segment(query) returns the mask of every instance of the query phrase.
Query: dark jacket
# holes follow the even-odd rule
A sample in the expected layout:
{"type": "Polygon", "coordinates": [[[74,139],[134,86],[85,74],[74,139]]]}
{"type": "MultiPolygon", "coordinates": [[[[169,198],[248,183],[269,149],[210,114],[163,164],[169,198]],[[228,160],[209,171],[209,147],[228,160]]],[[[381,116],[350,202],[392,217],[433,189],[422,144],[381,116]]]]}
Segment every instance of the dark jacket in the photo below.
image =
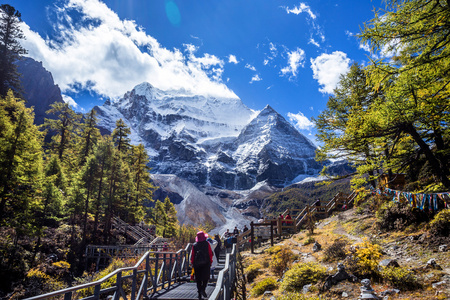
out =
{"type": "Polygon", "coordinates": [[[208,253],[209,255],[210,260],[209,265],[204,266],[200,268],[194,268],[195,276],[196,280],[205,281],[209,280],[210,272],[210,267],[212,263],[213,259],[213,253],[211,249],[210,245],[206,240],[204,241],[194,243],[192,248],[191,255],[191,264],[194,265],[195,256],[196,250],[201,249],[204,253],[208,253]]]}

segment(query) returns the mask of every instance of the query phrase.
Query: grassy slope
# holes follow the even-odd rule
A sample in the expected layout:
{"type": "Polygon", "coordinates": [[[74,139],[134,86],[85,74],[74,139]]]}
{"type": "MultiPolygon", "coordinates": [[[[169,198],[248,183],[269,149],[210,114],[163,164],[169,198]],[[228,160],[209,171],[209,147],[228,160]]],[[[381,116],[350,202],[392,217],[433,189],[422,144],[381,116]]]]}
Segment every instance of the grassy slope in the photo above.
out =
{"type": "Polygon", "coordinates": [[[344,180],[335,181],[328,185],[321,185],[316,182],[312,182],[301,184],[297,184],[287,187],[281,192],[275,193],[265,200],[263,204],[262,209],[267,216],[275,216],[289,208],[303,209],[306,204],[314,202],[316,199],[320,199],[323,204],[325,204],[330,200],[339,192],[350,193],[350,187],[349,180],[343,179],[344,180]]]}
{"type": "MultiPolygon", "coordinates": [[[[396,258],[400,266],[414,271],[419,282],[423,283],[423,287],[413,290],[405,290],[396,295],[391,295],[388,299],[449,299],[450,295],[450,252],[437,252],[437,246],[425,238],[422,243],[416,237],[421,236],[426,237],[428,233],[424,224],[404,230],[385,233],[380,233],[375,225],[376,217],[372,214],[356,214],[357,209],[352,209],[321,221],[311,237],[322,245],[322,251],[314,253],[312,250],[313,244],[304,245],[306,241],[311,238],[305,231],[300,232],[285,240],[280,241],[277,245],[291,250],[295,255],[294,259],[300,263],[311,262],[317,262],[329,269],[334,268],[329,274],[336,274],[336,267],[339,260],[327,263],[324,259],[324,250],[333,244],[336,239],[340,238],[348,240],[348,246],[358,243],[367,238],[381,246],[383,255],[380,260],[387,258],[396,258]],[[427,270],[421,269],[430,258],[435,258],[443,270],[431,269],[427,270]],[[447,280],[446,284],[437,289],[432,288],[431,283],[447,280]]],[[[275,275],[270,266],[275,257],[270,254],[271,249],[269,244],[257,249],[255,254],[243,251],[244,265],[260,264],[262,268],[253,283],[247,283],[247,291],[251,291],[258,282],[273,276],[277,281],[280,277],[275,275]]],[[[346,291],[349,299],[357,299],[360,294],[360,282],[352,283],[348,281],[343,281],[324,293],[320,293],[321,299],[342,299],[342,293],[346,291]]],[[[302,299],[318,299],[319,289],[324,282],[320,282],[313,286],[312,291],[304,296],[301,292],[295,295],[289,295],[291,300],[302,299]]],[[[396,288],[381,279],[372,280],[372,286],[379,296],[384,290],[396,288]]],[[[276,298],[286,299],[285,293],[279,288],[273,291],[276,298]]],[[[250,299],[260,299],[262,296],[250,296],[250,299]]]]}

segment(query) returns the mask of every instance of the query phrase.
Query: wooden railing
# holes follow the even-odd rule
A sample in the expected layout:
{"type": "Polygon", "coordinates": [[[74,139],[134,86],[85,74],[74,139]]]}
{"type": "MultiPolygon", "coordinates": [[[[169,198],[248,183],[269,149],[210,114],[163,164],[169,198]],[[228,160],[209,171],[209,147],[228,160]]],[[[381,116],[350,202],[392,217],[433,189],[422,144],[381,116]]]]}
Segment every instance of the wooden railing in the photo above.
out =
{"type": "Polygon", "coordinates": [[[159,289],[169,288],[172,284],[186,279],[189,275],[189,256],[192,245],[188,244],[185,249],[180,250],[176,253],[170,252],[153,252],[147,251],[142,257],[134,266],[118,269],[96,281],[37,296],[26,299],[29,300],[35,300],[53,298],[57,298],[67,300],[82,298],[86,300],[93,300],[104,299],[110,296],[115,300],[122,298],[129,300],[136,300],[148,297],[148,295],[154,293],[159,289]],[[112,281],[114,282],[110,287],[103,286],[112,281]]]}
{"type": "MultiPolygon", "coordinates": [[[[251,223],[251,233],[243,233],[238,236],[238,243],[244,239],[244,237],[249,236],[252,242],[251,247],[253,254],[254,242],[254,235],[255,231],[254,229],[262,226],[268,228],[270,227],[270,233],[271,243],[273,246],[273,237],[275,236],[280,238],[285,232],[294,233],[299,231],[302,225],[304,225],[308,220],[314,216],[318,216],[321,218],[326,218],[334,211],[340,209],[345,205],[349,208],[353,205],[354,200],[358,194],[354,191],[349,195],[339,192],[325,205],[317,205],[314,203],[306,206],[302,209],[288,209],[283,212],[283,215],[289,215],[293,216],[291,220],[279,218],[273,219],[266,219],[261,223],[251,223]]],[[[269,233],[263,238],[268,239],[269,233]]]]}
{"type": "MultiPolygon", "coordinates": [[[[53,292],[28,298],[25,300],[34,300],[47,299],[51,298],[69,300],[74,299],[93,300],[106,299],[117,300],[121,298],[128,300],[138,300],[151,298],[151,295],[162,289],[170,289],[174,283],[179,282],[186,281],[189,276],[189,258],[193,244],[188,244],[185,249],[180,250],[176,253],[168,252],[153,252],[147,251],[134,266],[118,269],[96,281],[76,286],[53,292]],[[103,286],[112,280],[113,278],[113,283],[109,286],[103,286]]],[[[218,274],[216,286],[209,299],[212,300],[230,300],[232,288],[236,278],[236,261],[237,247],[234,243],[231,252],[226,254],[226,259],[224,267],[218,274]]]]}
{"type": "Polygon", "coordinates": [[[236,266],[237,248],[235,243],[233,245],[231,252],[226,254],[225,267],[219,272],[216,285],[214,290],[208,300],[231,300],[232,285],[235,284],[236,276],[236,266]]]}

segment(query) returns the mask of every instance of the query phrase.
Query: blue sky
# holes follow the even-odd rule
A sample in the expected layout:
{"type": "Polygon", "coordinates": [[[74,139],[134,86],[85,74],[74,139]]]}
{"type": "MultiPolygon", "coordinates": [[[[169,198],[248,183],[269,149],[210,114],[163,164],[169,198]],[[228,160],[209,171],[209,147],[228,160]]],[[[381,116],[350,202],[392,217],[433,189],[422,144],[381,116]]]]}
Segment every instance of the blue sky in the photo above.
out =
{"type": "Polygon", "coordinates": [[[303,133],[313,139],[314,129],[310,120],[324,109],[340,75],[346,72],[353,61],[366,65],[370,54],[355,36],[363,25],[374,16],[373,8],[382,8],[381,0],[317,0],[311,1],[269,0],[59,0],[13,0],[8,3],[21,12],[26,39],[21,44],[30,51],[28,55],[43,63],[44,67],[52,72],[55,82],[61,87],[65,100],[72,102],[78,111],[86,111],[108,98],[118,98],[141,82],[146,81],[161,89],[182,88],[196,93],[221,97],[237,96],[251,109],[260,110],[268,104],[293,123],[303,133]]]}

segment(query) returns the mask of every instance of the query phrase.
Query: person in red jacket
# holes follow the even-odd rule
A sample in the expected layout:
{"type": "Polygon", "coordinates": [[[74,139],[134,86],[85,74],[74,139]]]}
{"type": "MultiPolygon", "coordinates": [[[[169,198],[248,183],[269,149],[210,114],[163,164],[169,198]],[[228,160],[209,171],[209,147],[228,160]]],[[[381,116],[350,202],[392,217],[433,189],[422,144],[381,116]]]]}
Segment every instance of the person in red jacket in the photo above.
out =
{"type": "Polygon", "coordinates": [[[210,244],[206,241],[207,235],[202,230],[197,233],[196,241],[193,245],[191,253],[191,264],[193,265],[195,274],[195,278],[197,285],[198,295],[198,299],[201,300],[202,297],[207,298],[206,289],[210,275],[210,268],[213,261],[213,253],[211,249],[210,244]]]}

